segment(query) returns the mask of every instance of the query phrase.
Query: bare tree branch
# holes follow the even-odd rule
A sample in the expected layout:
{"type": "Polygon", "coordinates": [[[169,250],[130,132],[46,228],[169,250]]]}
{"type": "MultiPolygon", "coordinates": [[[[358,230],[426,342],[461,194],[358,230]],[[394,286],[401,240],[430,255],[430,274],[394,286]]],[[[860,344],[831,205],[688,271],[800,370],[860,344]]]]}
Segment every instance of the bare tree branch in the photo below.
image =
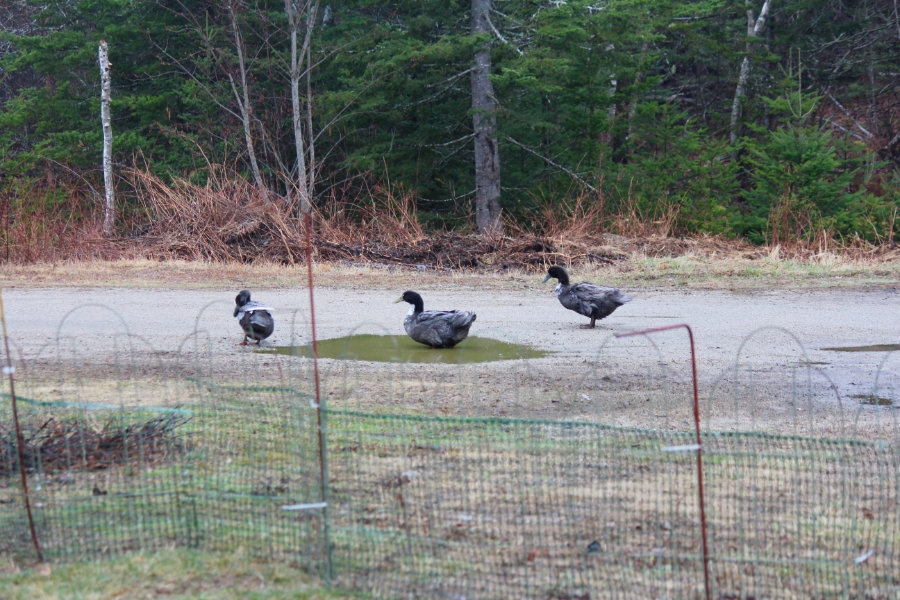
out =
{"type": "Polygon", "coordinates": [[[865,139],[871,139],[874,135],[858,121],[854,119],[847,109],[832,95],[830,91],[826,91],[826,94],[831,101],[841,110],[848,119],[852,121],[857,128],[861,131],[865,139]]]}
{"type": "Polygon", "coordinates": [[[252,109],[250,101],[247,83],[245,58],[244,53],[244,46],[238,25],[233,2],[228,2],[228,8],[235,49],[238,59],[242,96],[238,93],[232,75],[227,75],[240,110],[246,145],[252,173],[258,188],[266,201],[269,201],[267,187],[263,181],[257,161],[251,130],[251,116],[252,109]]]}
{"type": "Polygon", "coordinates": [[[471,133],[466,135],[450,141],[441,143],[427,144],[424,146],[429,148],[440,147],[445,147],[453,145],[470,140],[474,137],[475,133],[471,133]]]}
{"type": "Polygon", "coordinates": [[[541,154],[524,144],[506,135],[505,139],[526,151],[536,156],[550,165],[564,172],[593,192],[598,192],[597,188],[593,186],[576,173],[564,166],[541,154]]]}
{"type": "Polygon", "coordinates": [[[519,48],[509,42],[500,32],[493,23],[488,14],[486,18],[487,23],[496,37],[503,43],[508,46],[512,48],[518,55],[523,56],[524,54],[519,48]]]}
{"type": "Polygon", "coordinates": [[[300,92],[299,87],[301,75],[301,60],[310,66],[310,50],[313,27],[319,7],[319,0],[307,1],[303,7],[307,22],[302,48],[298,49],[298,34],[300,26],[300,13],[296,4],[290,0],[285,0],[285,8],[288,18],[290,33],[290,84],[292,103],[292,119],[296,158],[295,166],[292,170],[296,177],[295,193],[299,194],[301,212],[309,214],[314,187],[314,151],[310,148],[313,144],[311,129],[311,92],[309,76],[312,69],[307,68],[306,97],[306,110],[301,112],[300,92]],[[303,120],[306,121],[309,149],[303,133],[303,120]]]}

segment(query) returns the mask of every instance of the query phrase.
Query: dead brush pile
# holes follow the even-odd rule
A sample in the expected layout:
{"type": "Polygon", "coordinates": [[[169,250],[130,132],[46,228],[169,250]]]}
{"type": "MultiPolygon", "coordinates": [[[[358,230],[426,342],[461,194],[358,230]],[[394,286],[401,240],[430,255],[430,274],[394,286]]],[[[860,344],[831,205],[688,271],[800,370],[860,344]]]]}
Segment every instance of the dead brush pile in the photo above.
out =
{"type": "MultiPolygon", "coordinates": [[[[409,193],[378,186],[368,192],[366,199],[331,199],[313,210],[312,251],[315,260],[365,262],[450,269],[541,271],[548,265],[611,264],[637,254],[654,257],[736,258],[753,260],[771,255],[773,250],[718,236],[673,237],[673,227],[678,215],[674,209],[659,219],[649,221],[633,211],[617,215],[606,214],[603,199],[581,195],[561,202],[546,201],[525,227],[511,220],[504,224],[507,235],[481,236],[452,232],[426,233],[418,220],[414,196],[409,193]]],[[[147,258],[245,262],[260,260],[289,264],[303,263],[306,255],[306,231],[300,212],[280,197],[265,198],[254,184],[234,175],[214,170],[204,186],[181,179],[169,184],[145,170],[132,170],[132,180],[147,221],[133,240],[135,251],[147,258]]],[[[823,252],[838,252],[852,259],[890,260],[898,254],[896,244],[874,246],[857,240],[845,245],[826,240],[818,246],[778,246],[779,257],[811,260],[823,252]]]]}
{"type": "MultiPolygon", "coordinates": [[[[94,470],[109,469],[112,465],[136,461],[147,463],[160,462],[185,448],[187,442],[178,435],[177,428],[189,420],[187,415],[172,413],[148,419],[142,422],[127,424],[114,419],[99,428],[82,418],[56,419],[51,417],[38,426],[23,428],[23,461],[27,471],[94,470]]],[[[0,425],[0,476],[11,476],[19,471],[19,457],[16,431],[8,425],[0,425]]]]}
{"type": "MultiPolygon", "coordinates": [[[[242,178],[214,173],[204,186],[180,179],[170,184],[145,170],[133,170],[132,177],[148,223],[135,240],[147,258],[252,262],[262,260],[292,264],[304,261],[306,253],[304,222],[297,209],[280,198],[265,198],[256,186],[242,178]]],[[[370,203],[335,202],[314,213],[313,252],[318,260],[355,259],[386,261],[403,260],[399,249],[424,241],[426,237],[416,217],[412,199],[408,196],[396,197],[377,188],[370,203]]]]}
{"type": "Polygon", "coordinates": [[[177,258],[190,260],[237,261],[247,262],[257,259],[282,260],[293,262],[302,260],[305,251],[300,220],[291,217],[290,208],[280,203],[267,201],[255,186],[243,179],[224,175],[214,170],[205,186],[181,179],[169,184],[146,170],[132,170],[131,177],[148,222],[137,240],[147,258],[177,258]]]}
{"type": "MultiPolygon", "coordinates": [[[[565,231],[555,240],[546,235],[518,230],[511,236],[479,236],[448,232],[427,235],[417,218],[414,199],[410,194],[376,187],[367,201],[333,201],[314,211],[312,240],[314,256],[319,260],[341,260],[427,266],[440,269],[470,269],[543,268],[551,262],[579,263],[589,261],[610,262],[626,255],[599,238],[590,239],[573,219],[574,231],[565,231]]],[[[148,172],[135,170],[131,174],[149,222],[136,240],[147,258],[252,262],[264,260],[294,264],[304,261],[306,245],[303,221],[293,209],[278,199],[266,200],[250,182],[235,177],[213,176],[204,186],[182,180],[169,184],[148,172]]]]}

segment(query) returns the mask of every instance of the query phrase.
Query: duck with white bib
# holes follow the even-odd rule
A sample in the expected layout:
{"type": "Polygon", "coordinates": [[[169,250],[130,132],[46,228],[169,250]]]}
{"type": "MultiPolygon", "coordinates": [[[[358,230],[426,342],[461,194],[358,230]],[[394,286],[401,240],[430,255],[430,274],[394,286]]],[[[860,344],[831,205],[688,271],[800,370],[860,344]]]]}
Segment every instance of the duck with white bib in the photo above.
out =
{"type": "Polygon", "coordinates": [[[543,283],[554,278],[558,280],[555,292],[561,304],[568,309],[590,318],[590,324],[580,326],[584,328],[594,328],[597,320],[607,317],[618,308],[633,299],[617,288],[602,287],[588,282],[570,284],[569,277],[565,269],[559,266],[551,266],[548,271],[543,283]]]}
{"type": "Polygon", "coordinates": [[[250,290],[241,290],[235,298],[235,307],[233,316],[237,318],[244,333],[244,338],[240,345],[248,345],[248,338],[255,340],[257,345],[272,334],[274,330],[274,320],[271,314],[272,309],[260,303],[251,300],[250,290]]]}

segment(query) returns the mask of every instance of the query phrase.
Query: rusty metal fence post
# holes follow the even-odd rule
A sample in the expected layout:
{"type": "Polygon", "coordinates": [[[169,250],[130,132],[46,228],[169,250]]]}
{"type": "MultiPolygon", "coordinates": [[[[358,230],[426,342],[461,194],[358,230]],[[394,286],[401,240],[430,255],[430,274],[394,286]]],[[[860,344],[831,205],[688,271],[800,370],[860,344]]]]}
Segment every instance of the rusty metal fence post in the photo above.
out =
{"type": "Polygon", "coordinates": [[[690,345],[693,391],[693,408],[696,437],[696,445],[679,448],[684,451],[696,451],[697,465],[698,495],[699,510],[701,523],[702,549],[704,572],[704,584],[706,600],[710,600],[710,592],[709,559],[705,500],[703,482],[702,449],[698,389],[698,382],[696,364],[695,345],[692,331],[689,325],[685,324],[674,325],[631,332],[615,334],[616,338],[642,335],[646,336],[655,333],[682,328],[687,329],[690,345]]]}

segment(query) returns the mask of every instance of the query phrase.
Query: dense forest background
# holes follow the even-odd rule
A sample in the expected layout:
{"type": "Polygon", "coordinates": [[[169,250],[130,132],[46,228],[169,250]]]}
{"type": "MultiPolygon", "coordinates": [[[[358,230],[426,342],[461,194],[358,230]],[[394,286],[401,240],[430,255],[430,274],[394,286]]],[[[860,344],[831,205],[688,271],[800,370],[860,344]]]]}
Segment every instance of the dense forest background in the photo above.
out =
{"type": "Polygon", "coordinates": [[[112,81],[112,125],[118,238],[138,237],[171,225],[174,212],[189,221],[227,199],[235,233],[241,212],[295,217],[307,199],[323,218],[369,221],[386,210],[429,230],[486,231],[477,211],[495,189],[504,229],[544,233],[559,218],[589,221],[600,231],[634,234],[651,231],[668,235],[722,234],[758,243],[809,243],[822,238],[892,244],[900,229],[900,8],[895,0],[444,0],[385,1],[7,0],[0,22],[0,156],[5,234],[51,240],[67,227],[94,228],[104,211],[98,43],[108,43],[112,81]]]}

